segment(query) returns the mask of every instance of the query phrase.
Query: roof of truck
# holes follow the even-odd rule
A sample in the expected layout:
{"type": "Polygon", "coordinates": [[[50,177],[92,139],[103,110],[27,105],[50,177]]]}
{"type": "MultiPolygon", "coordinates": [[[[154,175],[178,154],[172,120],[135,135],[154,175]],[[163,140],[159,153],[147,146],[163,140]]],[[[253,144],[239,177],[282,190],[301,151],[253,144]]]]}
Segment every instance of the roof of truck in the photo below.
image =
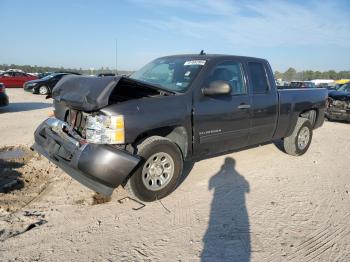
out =
{"type": "Polygon", "coordinates": [[[162,58],[173,58],[171,57],[179,58],[183,58],[194,59],[203,60],[220,59],[232,59],[237,58],[242,59],[261,60],[266,61],[266,59],[253,57],[241,56],[234,55],[218,54],[179,54],[177,55],[172,55],[161,57],[162,58]]]}

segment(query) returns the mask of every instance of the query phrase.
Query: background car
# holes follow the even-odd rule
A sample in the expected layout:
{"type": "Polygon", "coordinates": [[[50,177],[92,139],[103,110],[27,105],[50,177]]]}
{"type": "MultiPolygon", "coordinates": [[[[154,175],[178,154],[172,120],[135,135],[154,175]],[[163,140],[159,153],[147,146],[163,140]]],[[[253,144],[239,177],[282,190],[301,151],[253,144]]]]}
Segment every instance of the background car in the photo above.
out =
{"type": "Polygon", "coordinates": [[[7,106],[9,103],[9,99],[7,94],[6,93],[5,85],[2,83],[0,83],[0,107],[7,106]]]}
{"type": "Polygon", "coordinates": [[[22,87],[24,83],[28,81],[37,79],[37,77],[32,75],[27,74],[22,71],[16,71],[10,70],[12,71],[5,71],[4,73],[0,74],[0,82],[4,84],[7,88],[12,87],[22,87]]]}
{"type": "Polygon", "coordinates": [[[325,114],[328,119],[333,120],[349,121],[350,123],[350,83],[348,83],[343,85],[335,91],[331,91],[328,93],[327,106],[325,114]]]}
{"type": "MultiPolygon", "coordinates": [[[[25,83],[24,83],[23,87],[25,91],[31,92],[35,94],[40,94],[44,95],[51,94],[53,88],[60,79],[66,75],[70,74],[74,74],[72,73],[53,73],[49,75],[40,79],[29,81],[25,83]]],[[[73,73],[76,74],[78,73],[73,73]]]]}
{"type": "Polygon", "coordinates": [[[315,88],[316,86],[313,82],[309,81],[293,81],[290,83],[290,87],[295,88],[315,88]]]}
{"type": "Polygon", "coordinates": [[[55,72],[45,72],[43,73],[39,73],[38,76],[39,79],[43,78],[54,73],[55,72]]]}
{"type": "Polygon", "coordinates": [[[340,92],[345,92],[349,93],[350,96],[350,82],[347,82],[349,83],[343,85],[336,90],[340,92]]]}
{"type": "Polygon", "coordinates": [[[114,76],[117,74],[111,73],[101,73],[96,76],[101,77],[110,76],[114,76]]]}
{"type": "Polygon", "coordinates": [[[336,85],[334,86],[330,86],[326,85],[328,86],[317,87],[320,88],[326,88],[329,92],[332,91],[337,90],[337,88],[341,87],[336,85]]]}

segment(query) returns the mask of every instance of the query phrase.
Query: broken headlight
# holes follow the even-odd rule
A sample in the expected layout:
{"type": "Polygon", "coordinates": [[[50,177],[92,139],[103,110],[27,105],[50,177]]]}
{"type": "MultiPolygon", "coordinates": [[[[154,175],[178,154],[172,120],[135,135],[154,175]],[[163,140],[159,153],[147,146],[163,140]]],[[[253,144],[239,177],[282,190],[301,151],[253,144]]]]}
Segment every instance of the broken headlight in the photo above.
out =
{"type": "Polygon", "coordinates": [[[122,115],[114,116],[97,115],[95,116],[88,116],[86,120],[85,131],[86,141],[90,143],[101,144],[122,144],[125,142],[124,123],[124,119],[122,115]]]}

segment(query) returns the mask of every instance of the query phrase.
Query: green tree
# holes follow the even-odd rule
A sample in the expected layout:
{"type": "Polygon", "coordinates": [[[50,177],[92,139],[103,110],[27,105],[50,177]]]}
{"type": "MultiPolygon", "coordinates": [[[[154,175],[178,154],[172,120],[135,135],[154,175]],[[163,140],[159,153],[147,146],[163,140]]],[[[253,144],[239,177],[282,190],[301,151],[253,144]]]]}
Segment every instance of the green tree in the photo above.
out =
{"type": "Polygon", "coordinates": [[[297,73],[295,69],[293,68],[289,68],[288,70],[284,72],[284,79],[288,81],[290,81],[295,80],[297,73]]]}
{"type": "Polygon", "coordinates": [[[284,74],[282,72],[276,71],[275,71],[274,75],[276,79],[278,79],[282,78],[283,79],[284,78],[284,74]]]}

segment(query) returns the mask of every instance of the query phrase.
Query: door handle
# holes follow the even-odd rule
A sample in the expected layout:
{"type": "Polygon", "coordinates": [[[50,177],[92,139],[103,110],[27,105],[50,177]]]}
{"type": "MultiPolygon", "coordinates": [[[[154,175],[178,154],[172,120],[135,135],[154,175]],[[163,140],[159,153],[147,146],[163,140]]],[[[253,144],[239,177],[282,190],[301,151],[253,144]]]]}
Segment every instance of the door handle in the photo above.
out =
{"type": "Polygon", "coordinates": [[[242,104],[237,107],[239,109],[248,109],[252,106],[248,104],[242,104]]]}

